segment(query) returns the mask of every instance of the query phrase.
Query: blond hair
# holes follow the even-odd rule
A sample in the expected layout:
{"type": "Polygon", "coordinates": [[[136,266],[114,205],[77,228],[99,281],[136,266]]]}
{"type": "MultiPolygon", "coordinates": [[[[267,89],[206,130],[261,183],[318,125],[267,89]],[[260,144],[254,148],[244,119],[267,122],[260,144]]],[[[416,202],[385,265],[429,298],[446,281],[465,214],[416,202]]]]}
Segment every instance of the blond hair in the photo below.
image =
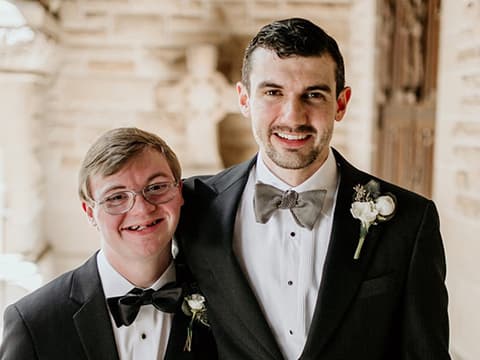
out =
{"type": "Polygon", "coordinates": [[[167,162],[173,174],[175,181],[181,181],[181,167],[176,155],[163,139],[152,133],[133,127],[126,127],[124,128],[118,128],[108,131],[99,137],[88,150],[83,161],[79,172],[78,189],[80,199],[89,202],[93,199],[90,192],[89,185],[89,180],[91,175],[98,174],[102,176],[109,176],[114,174],[121,170],[128,161],[148,148],[153,149],[164,155],[167,162]]]}

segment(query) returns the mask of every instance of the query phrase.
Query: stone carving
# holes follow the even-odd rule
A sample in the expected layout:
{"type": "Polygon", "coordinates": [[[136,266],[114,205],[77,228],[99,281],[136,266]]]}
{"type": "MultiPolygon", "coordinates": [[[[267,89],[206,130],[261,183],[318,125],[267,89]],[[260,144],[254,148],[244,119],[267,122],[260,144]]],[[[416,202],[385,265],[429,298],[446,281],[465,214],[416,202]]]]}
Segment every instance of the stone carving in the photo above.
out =
{"type": "Polygon", "coordinates": [[[181,113],[185,119],[187,154],[185,167],[199,171],[217,171],[223,168],[218,149],[218,134],[217,124],[229,113],[238,112],[235,90],[233,85],[228,83],[225,77],[216,70],[217,60],[217,50],[214,45],[203,44],[193,46],[187,49],[186,55],[187,73],[179,82],[167,91],[163,90],[158,92],[159,102],[163,104],[168,112],[181,113]],[[167,96],[167,101],[161,97],[167,96]]]}
{"type": "Polygon", "coordinates": [[[386,59],[379,59],[380,65],[379,82],[387,97],[393,98],[399,102],[413,103],[417,101],[418,91],[423,85],[425,74],[424,63],[425,51],[423,43],[423,38],[426,27],[425,23],[427,11],[425,1],[415,0],[391,0],[384,3],[380,8],[381,25],[379,43],[381,48],[380,53],[386,55],[386,59]]]}

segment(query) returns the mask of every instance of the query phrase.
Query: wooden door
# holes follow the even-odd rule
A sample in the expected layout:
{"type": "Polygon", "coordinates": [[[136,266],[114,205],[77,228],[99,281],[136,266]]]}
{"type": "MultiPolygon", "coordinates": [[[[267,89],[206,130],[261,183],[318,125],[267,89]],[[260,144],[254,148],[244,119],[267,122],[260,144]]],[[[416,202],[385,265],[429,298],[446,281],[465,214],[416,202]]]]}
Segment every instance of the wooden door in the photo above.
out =
{"type": "Polygon", "coordinates": [[[379,0],[378,61],[379,96],[377,100],[378,104],[378,148],[376,162],[376,172],[382,177],[397,184],[429,197],[432,191],[432,183],[435,122],[435,106],[438,48],[440,0],[379,0]]]}

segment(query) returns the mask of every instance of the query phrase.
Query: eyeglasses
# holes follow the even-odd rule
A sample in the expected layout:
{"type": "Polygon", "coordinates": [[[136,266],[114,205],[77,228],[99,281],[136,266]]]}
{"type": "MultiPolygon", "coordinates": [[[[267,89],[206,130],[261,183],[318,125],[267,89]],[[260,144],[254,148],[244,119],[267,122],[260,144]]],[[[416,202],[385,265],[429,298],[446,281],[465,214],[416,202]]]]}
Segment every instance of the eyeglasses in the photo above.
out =
{"type": "Polygon", "coordinates": [[[113,215],[119,215],[128,212],[133,208],[137,194],[142,194],[146,201],[154,205],[159,205],[170,201],[176,196],[176,188],[178,188],[179,184],[178,182],[163,182],[149,185],[145,187],[140,191],[137,192],[129,190],[120,191],[110,195],[100,201],[94,201],[95,204],[101,206],[106,213],[113,215]]]}

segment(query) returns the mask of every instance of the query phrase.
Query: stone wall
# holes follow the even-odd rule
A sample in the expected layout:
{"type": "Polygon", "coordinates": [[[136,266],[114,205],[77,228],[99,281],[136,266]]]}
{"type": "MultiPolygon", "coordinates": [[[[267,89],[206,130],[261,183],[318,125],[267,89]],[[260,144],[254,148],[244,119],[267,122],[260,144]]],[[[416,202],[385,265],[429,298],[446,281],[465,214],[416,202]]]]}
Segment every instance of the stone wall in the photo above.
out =
{"type": "Polygon", "coordinates": [[[478,306],[480,302],[480,276],[478,257],[480,253],[480,243],[477,238],[480,231],[480,43],[480,0],[468,1],[444,0],[442,12],[439,81],[438,85],[436,150],[434,196],[440,211],[444,240],[446,245],[448,265],[447,277],[450,296],[450,309],[452,354],[459,360],[471,360],[480,358],[480,344],[478,340],[480,317],[478,306]]]}

